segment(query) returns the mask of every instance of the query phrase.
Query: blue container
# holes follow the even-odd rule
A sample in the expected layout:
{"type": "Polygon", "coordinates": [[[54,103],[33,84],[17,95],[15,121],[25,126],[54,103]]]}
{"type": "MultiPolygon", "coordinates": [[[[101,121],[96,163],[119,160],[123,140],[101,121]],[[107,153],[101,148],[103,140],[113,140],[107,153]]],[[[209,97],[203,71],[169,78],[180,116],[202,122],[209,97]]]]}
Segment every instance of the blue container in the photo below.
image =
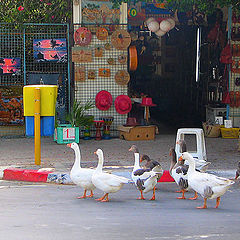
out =
{"type": "MultiPolygon", "coordinates": [[[[40,118],[41,132],[41,136],[51,136],[54,134],[55,118],[54,116],[41,116],[40,118]]],[[[26,135],[27,136],[34,136],[34,116],[25,116],[26,135]]]]}

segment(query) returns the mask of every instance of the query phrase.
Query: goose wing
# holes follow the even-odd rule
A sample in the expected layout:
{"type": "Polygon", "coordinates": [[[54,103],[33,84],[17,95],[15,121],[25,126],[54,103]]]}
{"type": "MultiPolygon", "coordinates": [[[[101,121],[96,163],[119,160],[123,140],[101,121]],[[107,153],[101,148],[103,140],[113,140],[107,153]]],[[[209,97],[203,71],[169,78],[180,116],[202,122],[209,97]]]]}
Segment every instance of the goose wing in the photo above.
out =
{"type": "Polygon", "coordinates": [[[197,182],[201,185],[206,185],[211,187],[222,186],[226,186],[230,185],[234,183],[235,182],[231,180],[226,178],[216,176],[212,174],[204,173],[202,173],[198,172],[198,173],[194,175],[194,181],[197,182]]]}
{"type": "Polygon", "coordinates": [[[101,174],[99,174],[98,179],[99,182],[102,182],[109,185],[110,186],[119,186],[119,184],[126,183],[128,183],[130,180],[124,177],[117,176],[113,174],[103,173],[101,174]]]}

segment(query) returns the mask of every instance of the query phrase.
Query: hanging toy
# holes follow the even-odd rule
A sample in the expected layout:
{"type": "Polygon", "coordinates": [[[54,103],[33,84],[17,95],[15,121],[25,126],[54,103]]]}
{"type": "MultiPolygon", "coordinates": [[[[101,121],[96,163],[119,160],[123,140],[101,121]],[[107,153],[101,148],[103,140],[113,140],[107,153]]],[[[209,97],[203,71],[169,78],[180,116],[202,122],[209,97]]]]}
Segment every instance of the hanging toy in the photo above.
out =
{"type": "Polygon", "coordinates": [[[159,28],[159,23],[153,18],[149,18],[146,22],[148,29],[152,32],[156,32],[159,28]]]}
{"type": "Polygon", "coordinates": [[[165,32],[160,29],[154,33],[159,37],[161,37],[165,35],[167,33],[165,32]]]}
{"type": "Polygon", "coordinates": [[[167,32],[171,30],[172,28],[171,29],[172,25],[171,22],[166,20],[162,20],[160,24],[160,29],[165,32],[167,32]]]}
{"type": "Polygon", "coordinates": [[[166,20],[171,23],[171,28],[170,31],[171,29],[172,31],[173,27],[174,29],[176,24],[174,19],[173,18],[170,18],[166,19],[166,20]]]}

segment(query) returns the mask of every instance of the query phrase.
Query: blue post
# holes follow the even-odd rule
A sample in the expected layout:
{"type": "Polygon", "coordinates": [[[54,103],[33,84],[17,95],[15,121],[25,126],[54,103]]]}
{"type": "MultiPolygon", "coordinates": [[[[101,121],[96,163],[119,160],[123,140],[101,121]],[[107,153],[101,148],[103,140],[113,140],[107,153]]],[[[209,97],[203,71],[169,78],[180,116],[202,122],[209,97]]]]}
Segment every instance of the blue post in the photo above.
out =
{"type": "MultiPolygon", "coordinates": [[[[228,26],[228,41],[232,40],[231,39],[231,33],[232,17],[232,7],[229,7],[228,10],[228,24],[227,22],[228,26]]],[[[229,73],[228,80],[228,91],[230,91],[231,75],[231,71],[228,70],[230,70],[229,68],[229,64],[227,65],[228,75],[229,73]]],[[[227,104],[227,111],[226,116],[227,120],[229,120],[229,116],[230,108],[229,104],[227,104]]]]}

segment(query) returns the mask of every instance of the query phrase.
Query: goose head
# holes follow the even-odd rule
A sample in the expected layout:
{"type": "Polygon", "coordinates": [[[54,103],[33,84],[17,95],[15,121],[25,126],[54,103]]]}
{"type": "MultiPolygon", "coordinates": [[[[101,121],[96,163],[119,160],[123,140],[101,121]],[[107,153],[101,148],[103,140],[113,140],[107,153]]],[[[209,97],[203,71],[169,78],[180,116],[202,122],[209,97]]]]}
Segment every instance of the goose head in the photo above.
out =
{"type": "Polygon", "coordinates": [[[141,162],[145,161],[150,162],[151,160],[148,155],[145,155],[145,154],[141,156],[140,161],[141,162]]]}
{"type": "Polygon", "coordinates": [[[100,149],[98,149],[93,153],[97,155],[100,163],[103,163],[103,151],[100,149]]]}
{"type": "Polygon", "coordinates": [[[181,154],[183,155],[181,157],[180,155],[179,161],[186,160],[188,161],[189,165],[194,166],[195,169],[195,161],[191,154],[187,152],[185,152],[181,154]]]}
{"type": "Polygon", "coordinates": [[[136,145],[132,145],[129,150],[130,151],[132,151],[134,153],[139,153],[139,151],[136,145]]]}
{"type": "Polygon", "coordinates": [[[67,144],[67,147],[69,147],[75,150],[79,148],[78,144],[75,142],[67,144]]]}

